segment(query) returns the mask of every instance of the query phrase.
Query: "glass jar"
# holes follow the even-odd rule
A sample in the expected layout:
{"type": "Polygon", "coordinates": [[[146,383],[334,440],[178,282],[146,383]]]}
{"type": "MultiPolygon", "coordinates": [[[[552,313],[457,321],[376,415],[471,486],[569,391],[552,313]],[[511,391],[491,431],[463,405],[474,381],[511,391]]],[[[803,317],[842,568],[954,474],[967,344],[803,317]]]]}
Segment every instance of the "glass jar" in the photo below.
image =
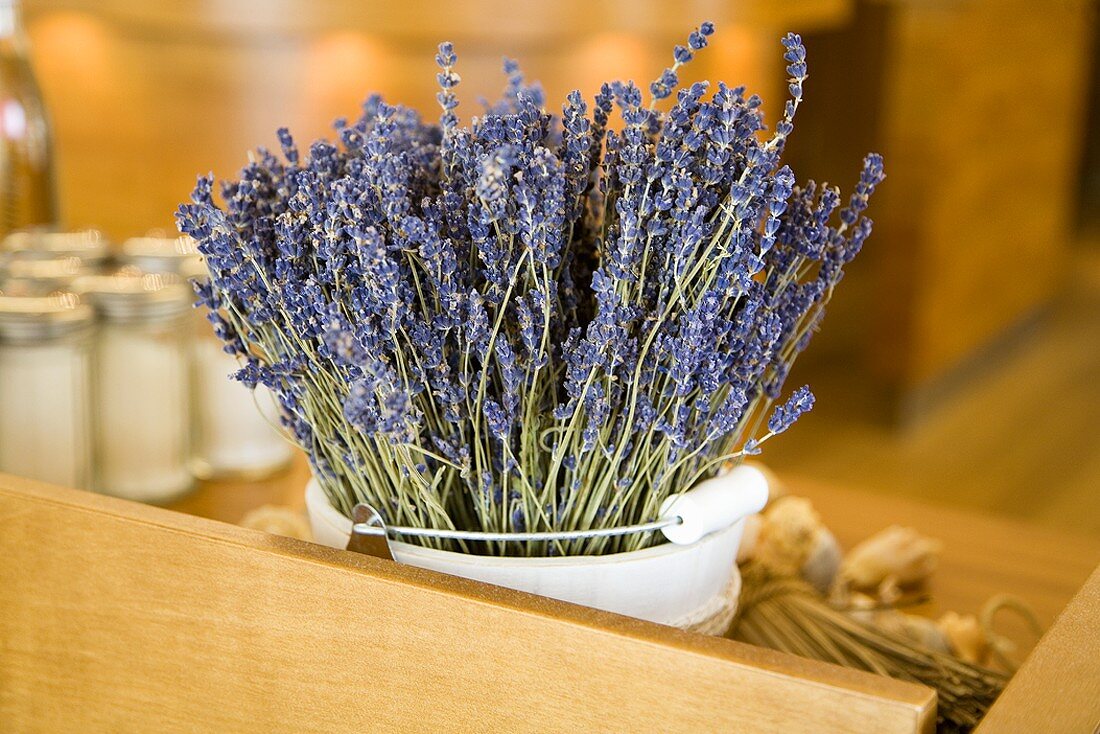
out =
{"type": "Polygon", "coordinates": [[[109,276],[88,276],[77,281],[76,288],[86,295],[101,317],[97,340],[96,409],[96,489],[106,494],[153,503],[165,503],[190,490],[194,483],[187,465],[190,453],[189,358],[188,312],[192,301],[190,285],[176,276],[142,273],[131,268],[109,276]]]}
{"type": "Polygon", "coordinates": [[[97,230],[63,231],[41,227],[15,232],[7,236],[0,243],[0,248],[10,259],[19,260],[51,259],[69,257],[75,257],[79,259],[83,267],[90,271],[100,271],[108,265],[110,260],[110,250],[109,243],[105,236],[97,230]]]}
{"type": "Polygon", "coordinates": [[[0,263],[0,290],[9,295],[30,296],[43,296],[68,291],[76,278],[87,272],[80,259],[75,257],[60,257],[48,259],[32,259],[10,258],[0,263]]]}
{"type": "Polygon", "coordinates": [[[0,0],[0,121],[0,236],[17,228],[39,224],[51,224],[59,220],[51,127],[41,93],[30,63],[27,40],[22,21],[20,2],[16,0],[0,0]]]}
{"type": "Polygon", "coordinates": [[[294,455],[294,447],[281,433],[279,427],[279,412],[273,392],[260,384],[254,391],[231,377],[241,367],[235,357],[224,352],[219,341],[214,337],[209,323],[204,320],[201,325],[204,331],[195,345],[195,451],[191,462],[192,471],[200,478],[255,480],[271,476],[288,467],[294,455]]]}
{"type": "Polygon", "coordinates": [[[90,489],[92,485],[92,383],[91,372],[94,312],[70,292],[49,297],[0,296],[0,471],[70,487],[90,489]]]}
{"type": "MultiPolygon", "coordinates": [[[[195,308],[192,319],[194,338],[192,355],[193,375],[193,453],[190,466],[197,477],[205,479],[261,479],[282,471],[291,463],[295,448],[279,431],[279,413],[274,395],[264,385],[252,390],[230,376],[240,368],[237,358],[225,353],[206,317],[206,308],[195,308]]],[[[184,235],[177,238],[150,237],[134,238],[122,243],[122,261],[147,271],[173,273],[185,278],[206,278],[208,274],[193,239],[184,235]]]]}

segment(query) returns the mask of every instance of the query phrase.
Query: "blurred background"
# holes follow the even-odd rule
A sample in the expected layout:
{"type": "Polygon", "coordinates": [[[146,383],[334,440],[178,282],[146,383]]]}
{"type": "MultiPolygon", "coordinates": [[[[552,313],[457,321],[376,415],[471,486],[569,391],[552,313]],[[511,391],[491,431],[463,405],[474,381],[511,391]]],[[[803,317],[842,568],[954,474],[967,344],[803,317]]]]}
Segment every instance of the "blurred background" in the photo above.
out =
{"type": "Polygon", "coordinates": [[[807,41],[810,78],[787,159],[800,178],[824,179],[850,190],[866,150],[883,152],[889,177],[871,207],[876,233],[839,290],[822,332],[791,378],[791,385],[810,383],[819,406],[782,439],[769,443],[763,459],[781,472],[850,487],[961,505],[1100,535],[1100,105],[1095,3],[1081,1],[943,0],[740,0],[684,2],[466,0],[462,2],[378,3],[329,0],[26,0],[24,12],[30,59],[51,119],[61,219],[67,228],[99,227],[115,242],[156,228],[173,231],[173,211],[187,197],[198,173],[232,176],[256,145],[276,146],[274,130],[286,124],[300,141],[328,134],[334,117],[356,117],[363,98],[375,90],[436,117],[434,49],[439,40],[454,40],[459,55],[461,118],[477,113],[479,96],[494,97],[502,86],[501,56],[517,57],[529,78],[542,80],[552,110],[573,87],[591,95],[603,80],[632,78],[647,84],[670,62],[672,48],[701,20],[715,20],[719,31],[685,76],[743,84],[761,95],[772,118],[785,96],[780,35],[793,29],[807,41]]]}

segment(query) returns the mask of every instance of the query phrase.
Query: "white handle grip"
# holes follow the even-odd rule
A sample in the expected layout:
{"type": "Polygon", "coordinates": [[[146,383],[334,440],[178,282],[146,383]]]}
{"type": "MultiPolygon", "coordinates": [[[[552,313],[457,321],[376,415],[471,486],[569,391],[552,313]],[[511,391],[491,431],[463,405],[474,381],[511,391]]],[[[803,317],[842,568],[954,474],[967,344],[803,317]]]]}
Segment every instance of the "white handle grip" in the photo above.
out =
{"type": "Polygon", "coordinates": [[[663,534],[672,543],[685,545],[694,543],[709,533],[726,528],[746,516],[760,511],[768,501],[768,483],[764,474],[754,467],[741,465],[728,472],[703,482],[687,492],[668,497],[661,506],[660,518],[680,517],[681,522],[662,529],[663,534]]]}

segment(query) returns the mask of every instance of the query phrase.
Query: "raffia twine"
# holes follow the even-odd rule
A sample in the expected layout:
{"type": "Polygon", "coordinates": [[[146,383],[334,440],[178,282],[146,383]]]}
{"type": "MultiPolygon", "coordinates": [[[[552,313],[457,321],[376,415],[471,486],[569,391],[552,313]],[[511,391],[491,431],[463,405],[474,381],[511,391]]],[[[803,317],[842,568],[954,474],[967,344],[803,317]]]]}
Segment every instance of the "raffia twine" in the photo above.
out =
{"type": "Polygon", "coordinates": [[[741,575],[737,566],[735,565],[729,581],[724,590],[695,611],[673,622],[672,626],[705,635],[723,636],[730,628],[737,613],[742,584],[741,575]]]}

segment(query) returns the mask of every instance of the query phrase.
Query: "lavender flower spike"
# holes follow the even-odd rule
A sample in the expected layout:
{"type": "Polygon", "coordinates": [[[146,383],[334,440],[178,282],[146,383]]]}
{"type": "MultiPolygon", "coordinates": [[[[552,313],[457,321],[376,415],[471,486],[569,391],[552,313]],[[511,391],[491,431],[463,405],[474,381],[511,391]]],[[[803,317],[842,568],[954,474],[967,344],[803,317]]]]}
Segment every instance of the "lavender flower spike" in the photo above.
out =
{"type": "Polygon", "coordinates": [[[808,386],[803,386],[790,395],[786,402],[776,408],[768,423],[768,429],[771,434],[778,434],[784,432],[801,416],[813,408],[815,401],[815,397],[808,386]]]}
{"type": "Polygon", "coordinates": [[[651,109],[657,101],[669,97],[678,85],[679,81],[677,74],[679,67],[691,61],[694,57],[695,52],[706,47],[709,37],[715,32],[714,23],[706,22],[688,36],[688,46],[677,45],[674,49],[674,64],[664,70],[661,76],[649,85],[652,96],[651,109]]]}
{"type": "Polygon", "coordinates": [[[452,130],[457,124],[457,118],[453,111],[459,105],[453,90],[460,81],[460,77],[453,69],[457,59],[452,43],[446,42],[440,44],[435,61],[442,71],[436,76],[441,90],[436,96],[443,111],[440,122],[441,126],[445,132],[452,130]]]}

